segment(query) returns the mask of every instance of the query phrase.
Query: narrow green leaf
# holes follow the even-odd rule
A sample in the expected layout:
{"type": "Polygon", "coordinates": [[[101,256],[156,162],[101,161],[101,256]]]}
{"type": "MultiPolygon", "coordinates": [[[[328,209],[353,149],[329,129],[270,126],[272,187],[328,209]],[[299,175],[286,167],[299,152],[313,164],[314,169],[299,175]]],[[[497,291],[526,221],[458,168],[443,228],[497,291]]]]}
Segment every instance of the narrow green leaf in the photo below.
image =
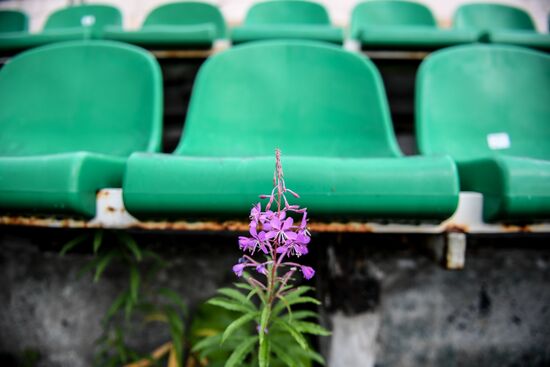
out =
{"type": "Polygon", "coordinates": [[[225,367],[241,366],[243,361],[246,357],[252,350],[254,346],[258,339],[256,336],[252,336],[245,339],[238,345],[225,363],[225,367]]]}
{"type": "Polygon", "coordinates": [[[331,335],[331,332],[319,325],[311,322],[303,321],[295,321],[295,322],[291,324],[300,332],[310,334],[323,336],[327,336],[331,335]]]}
{"type": "Polygon", "coordinates": [[[257,308],[256,307],[244,294],[237,290],[229,288],[220,288],[217,292],[237,301],[238,302],[248,307],[252,310],[256,310],[257,308]]]}
{"type": "Polygon", "coordinates": [[[295,304],[312,303],[316,305],[321,305],[321,302],[320,302],[316,299],[312,297],[301,297],[289,299],[290,298],[286,297],[287,304],[285,304],[280,300],[273,309],[273,314],[276,315],[280,314],[285,308],[285,307],[295,305],[295,304]]]}
{"type": "Polygon", "coordinates": [[[290,314],[284,316],[286,320],[292,323],[293,320],[300,320],[304,319],[313,318],[318,319],[319,315],[315,312],[307,310],[301,310],[297,311],[294,311],[290,314]]]}
{"type": "Polygon", "coordinates": [[[126,299],[129,295],[127,291],[126,291],[122,293],[113,301],[105,316],[105,321],[108,322],[116,313],[122,306],[126,300],[126,299]]]}
{"type": "Polygon", "coordinates": [[[262,311],[260,319],[259,335],[260,344],[262,343],[265,338],[266,329],[267,329],[269,321],[270,316],[270,312],[271,310],[269,306],[264,306],[262,310],[262,311]]]}
{"type": "Polygon", "coordinates": [[[251,321],[260,314],[258,312],[254,312],[252,313],[245,314],[232,322],[232,323],[228,325],[223,334],[222,338],[221,343],[224,343],[227,339],[229,337],[237,330],[245,324],[251,321]]]}
{"type": "Polygon", "coordinates": [[[97,264],[95,273],[94,278],[94,282],[97,282],[108,265],[112,260],[114,257],[116,253],[113,249],[106,254],[101,257],[100,258],[97,264]]]}
{"type": "Polygon", "coordinates": [[[66,243],[60,251],[60,255],[63,256],[77,245],[81,243],[88,238],[88,234],[83,234],[66,243]]]}
{"type": "Polygon", "coordinates": [[[125,233],[119,233],[118,236],[121,242],[126,245],[126,246],[133,254],[137,261],[141,261],[142,259],[142,254],[140,249],[136,241],[129,235],[125,233]]]}
{"type": "Polygon", "coordinates": [[[130,268],[130,293],[133,303],[137,302],[138,298],[140,279],[139,271],[135,265],[131,265],[130,268]]]}
{"type": "Polygon", "coordinates": [[[209,336],[201,340],[192,347],[192,352],[197,352],[212,346],[220,347],[219,346],[221,342],[222,334],[217,334],[219,335],[215,335],[209,336]]]}
{"type": "Polygon", "coordinates": [[[171,327],[183,334],[184,328],[184,324],[180,316],[172,309],[169,308],[165,310],[165,312],[166,316],[171,327]]]}
{"type": "Polygon", "coordinates": [[[259,365],[259,367],[269,367],[270,361],[270,343],[268,338],[263,338],[263,339],[260,343],[258,355],[259,365]]]}
{"type": "Polygon", "coordinates": [[[311,349],[307,349],[309,350],[305,350],[304,352],[307,356],[315,361],[321,365],[325,366],[326,364],[325,360],[320,354],[316,352],[311,349]]]}
{"type": "Polygon", "coordinates": [[[173,303],[179,307],[184,315],[187,315],[188,311],[188,308],[183,299],[178,293],[171,289],[167,288],[160,288],[158,292],[159,294],[173,302],[173,303]]]}
{"type": "Polygon", "coordinates": [[[271,342],[271,347],[276,356],[284,363],[289,367],[298,367],[298,364],[292,356],[288,354],[284,348],[277,344],[273,342],[272,344],[271,342]]]}
{"type": "Polygon", "coordinates": [[[231,311],[235,311],[240,312],[247,313],[251,310],[250,309],[243,305],[233,300],[217,297],[211,299],[207,301],[207,303],[213,305],[218,306],[231,311]]]}
{"type": "Polygon", "coordinates": [[[99,230],[94,233],[93,247],[93,251],[96,255],[102,243],[103,235],[103,230],[99,230]]]}
{"type": "Polygon", "coordinates": [[[233,283],[236,288],[239,288],[245,290],[252,290],[253,288],[250,284],[246,283],[238,282],[239,283],[235,282],[237,283],[233,283]]]}
{"type": "Polygon", "coordinates": [[[177,326],[173,325],[173,327],[171,324],[170,331],[170,332],[175,353],[177,365],[178,367],[182,367],[183,365],[183,333],[177,326]]]}
{"type": "Polygon", "coordinates": [[[276,318],[275,323],[290,334],[302,348],[308,350],[309,348],[308,344],[306,340],[302,334],[293,326],[287,322],[282,319],[277,319],[276,318]]]}

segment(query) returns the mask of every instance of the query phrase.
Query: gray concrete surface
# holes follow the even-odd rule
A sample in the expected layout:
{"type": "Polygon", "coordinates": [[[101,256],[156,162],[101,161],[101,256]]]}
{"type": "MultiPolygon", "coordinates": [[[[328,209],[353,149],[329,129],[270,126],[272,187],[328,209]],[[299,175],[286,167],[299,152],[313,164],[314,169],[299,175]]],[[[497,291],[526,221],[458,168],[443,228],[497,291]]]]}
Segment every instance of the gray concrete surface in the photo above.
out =
{"type": "MultiPolygon", "coordinates": [[[[547,239],[519,238],[505,241],[489,239],[469,240],[465,270],[447,272],[433,256],[434,251],[425,246],[426,238],[418,236],[347,236],[315,235],[309,260],[317,269],[316,282],[327,324],[334,330],[333,336],[320,342],[321,349],[327,356],[331,367],[350,366],[365,367],[412,366],[550,366],[550,252],[547,239]]],[[[31,352],[40,354],[39,367],[82,367],[92,365],[94,342],[101,333],[101,316],[127,280],[123,269],[111,268],[100,283],[93,283],[90,276],[77,277],[78,271],[92,255],[86,250],[60,257],[57,253],[66,239],[75,234],[49,230],[14,230],[3,227],[0,231],[0,366],[13,366],[31,352]]],[[[169,261],[169,267],[161,273],[160,282],[176,289],[192,306],[212,295],[216,288],[234,280],[230,268],[239,255],[235,235],[149,235],[136,235],[138,241],[161,251],[169,261]]],[[[169,337],[163,328],[141,328],[131,341],[145,351],[159,345],[169,337]]]]}

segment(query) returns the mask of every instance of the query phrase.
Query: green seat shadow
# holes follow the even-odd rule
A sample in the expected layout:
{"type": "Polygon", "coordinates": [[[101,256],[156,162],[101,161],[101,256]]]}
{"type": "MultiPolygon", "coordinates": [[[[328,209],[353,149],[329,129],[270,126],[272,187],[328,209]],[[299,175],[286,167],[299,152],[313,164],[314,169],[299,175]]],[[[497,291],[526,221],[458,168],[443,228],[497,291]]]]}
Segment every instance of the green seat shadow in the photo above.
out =
{"type": "Polygon", "coordinates": [[[91,216],[95,215],[95,193],[100,188],[121,186],[122,174],[127,157],[134,151],[156,152],[160,149],[162,104],[161,77],[159,66],[151,55],[133,46],[106,41],[75,41],[45,46],[25,52],[15,57],[0,70],[0,98],[2,105],[0,112],[0,211],[5,212],[55,214],[59,213],[91,216]]]}
{"type": "Polygon", "coordinates": [[[12,10],[4,9],[0,11],[0,34],[4,33],[13,32],[28,32],[28,16],[24,12],[17,10],[12,10]]]}
{"type": "Polygon", "coordinates": [[[550,49],[550,35],[538,33],[531,17],[527,12],[517,7],[500,4],[484,3],[473,3],[461,5],[454,14],[453,26],[458,29],[474,29],[484,33],[483,40],[490,43],[510,44],[547,50],[550,49]]]}
{"type": "Polygon", "coordinates": [[[416,119],[417,139],[420,151],[426,155],[450,154],[456,161],[459,169],[462,190],[483,192],[484,196],[484,215],[486,220],[529,220],[546,219],[550,216],[550,127],[550,56],[536,51],[510,46],[488,45],[464,46],[438,51],[425,60],[421,66],[417,80],[416,119]]]}
{"type": "Polygon", "coordinates": [[[124,31],[120,29],[110,28],[105,32],[104,38],[131,43],[145,47],[158,48],[181,48],[192,47],[196,48],[211,47],[215,39],[226,39],[226,27],[224,18],[218,7],[208,3],[192,2],[179,2],[164,4],[152,10],[146,18],[140,30],[134,31],[124,31]]]}
{"type": "Polygon", "coordinates": [[[279,39],[296,39],[313,40],[339,44],[343,43],[343,31],[340,27],[332,27],[328,13],[324,6],[318,3],[302,0],[277,0],[275,1],[264,1],[253,4],[247,13],[243,25],[232,29],[231,38],[235,44],[253,41],[279,39]]]}
{"type": "Polygon", "coordinates": [[[125,205],[130,213],[139,217],[167,218],[196,216],[246,216],[259,194],[271,192],[275,147],[281,148],[288,186],[301,194],[299,201],[318,216],[377,218],[447,218],[457,206],[458,184],[455,165],[449,157],[427,158],[402,156],[393,133],[387,101],[379,73],[368,59],[325,43],[302,41],[266,41],[239,46],[209,58],[201,68],[196,80],[181,140],[173,154],[152,155],[134,154],[129,159],[124,180],[123,192],[125,205]]]}
{"type": "Polygon", "coordinates": [[[42,32],[31,34],[24,32],[0,35],[0,51],[18,51],[57,42],[97,38],[101,38],[104,28],[108,26],[122,27],[122,16],[119,9],[108,5],[98,5],[89,4],[85,5],[70,6],[60,9],[52,13],[47,19],[42,32]]]}
{"type": "Polygon", "coordinates": [[[434,17],[429,8],[422,4],[416,2],[396,0],[374,0],[359,3],[352,11],[351,20],[351,37],[359,41],[363,49],[435,49],[448,46],[475,42],[480,38],[480,32],[468,30],[444,29],[438,28],[434,17]]]}

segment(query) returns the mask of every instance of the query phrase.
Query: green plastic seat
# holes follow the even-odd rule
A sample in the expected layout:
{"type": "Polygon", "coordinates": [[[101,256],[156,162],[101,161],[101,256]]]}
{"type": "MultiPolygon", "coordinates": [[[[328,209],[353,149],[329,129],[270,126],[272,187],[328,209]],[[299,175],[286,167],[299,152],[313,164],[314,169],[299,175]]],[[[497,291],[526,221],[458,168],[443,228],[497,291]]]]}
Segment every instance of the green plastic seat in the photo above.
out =
{"type": "Polygon", "coordinates": [[[231,34],[232,43],[236,44],[253,41],[279,39],[299,39],[320,41],[339,44],[343,43],[343,32],[341,28],[332,26],[326,9],[320,4],[313,2],[301,0],[274,0],[255,3],[249,10],[245,18],[243,26],[233,28],[231,34]]]}
{"type": "Polygon", "coordinates": [[[454,17],[454,27],[458,29],[476,29],[485,33],[484,40],[491,43],[503,43],[543,49],[550,49],[550,35],[538,33],[531,17],[526,11],[512,6],[497,4],[479,3],[461,5],[457,10],[454,17]]]}
{"type": "Polygon", "coordinates": [[[2,105],[0,112],[0,212],[7,213],[67,214],[89,216],[95,215],[95,196],[97,190],[107,187],[120,187],[126,158],[134,151],[157,152],[160,147],[161,133],[162,97],[161,74],[158,64],[150,54],[133,46],[105,41],[74,41],[40,47],[23,53],[15,57],[0,70],[0,98],[2,105]]]}
{"type": "Polygon", "coordinates": [[[375,67],[368,59],[328,44],[304,41],[267,41],[238,46],[210,58],[203,65],[196,80],[181,141],[174,154],[133,154],[128,161],[124,179],[123,198],[128,211],[138,217],[174,218],[196,216],[246,216],[259,194],[271,192],[275,147],[281,148],[287,185],[302,195],[296,201],[308,207],[315,216],[344,217],[439,219],[449,217],[457,206],[458,180],[454,163],[450,158],[403,157],[396,142],[381,79],[375,67]]]}
{"type": "Polygon", "coordinates": [[[0,51],[22,50],[51,43],[57,42],[96,38],[101,38],[105,27],[109,26],[122,27],[122,16],[119,10],[113,6],[103,5],[90,5],[80,5],[63,8],[52,13],[48,18],[43,29],[40,33],[32,34],[25,32],[4,34],[0,34],[0,51]]]}
{"type": "Polygon", "coordinates": [[[425,5],[415,2],[396,0],[375,0],[360,3],[354,7],[351,17],[351,37],[359,41],[363,49],[434,49],[454,45],[476,42],[480,36],[480,32],[469,30],[443,29],[438,28],[433,14],[425,5]]]}
{"type": "Polygon", "coordinates": [[[23,12],[18,10],[9,10],[5,9],[0,11],[0,34],[4,33],[13,32],[24,32],[28,31],[28,19],[27,15],[23,12]]]}
{"type": "Polygon", "coordinates": [[[134,31],[124,31],[120,29],[110,28],[105,32],[105,38],[126,42],[150,48],[184,48],[189,47],[198,48],[211,47],[215,39],[226,39],[226,27],[224,19],[218,7],[208,3],[198,2],[177,2],[163,5],[153,10],[146,18],[140,30],[134,31]]]}
{"type": "Polygon", "coordinates": [[[426,155],[450,154],[456,161],[459,169],[462,190],[482,192],[484,196],[484,216],[486,220],[513,220],[526,221],[550,218],[550,102],[550,56],[539,52],[511,46],[479,45],[458,47],[437,52],[422,63],[417,80],[416,121],[419,150],[426,155]]]}

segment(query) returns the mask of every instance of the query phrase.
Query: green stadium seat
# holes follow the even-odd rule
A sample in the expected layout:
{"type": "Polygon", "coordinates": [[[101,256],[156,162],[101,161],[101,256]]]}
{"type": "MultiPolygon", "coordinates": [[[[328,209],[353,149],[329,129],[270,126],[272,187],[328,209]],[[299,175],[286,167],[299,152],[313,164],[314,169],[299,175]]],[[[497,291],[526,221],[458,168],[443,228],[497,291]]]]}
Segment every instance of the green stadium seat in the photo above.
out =
{"type": "Polygon", "coordinates": [[[454,27],[458,29],[475,29],[486,33],[483,37],[485,41],[492,43],[505,43],[543,49],[550,49],[550,35],[537,32],[533,21],[529,14],[524,10],[511,6],[498,4],[480,3],[464,4],[458,8],[454,17],[454,27]]]}
{"type": "Polygon", "coordinates": [[[0,70],[0,98],[2,105],[0,112],[0,209],[1,213],[74,214],[93,217],[95,211],[95,196],[98,189],[108,187],[120,187],[126,158],[134,151],[157,152],[160,148],[162,113],[162,80],[159,66],[150,54],[131,45],[102,41],[74,41],[44,46],[23,53],[15,57],[0,70]]]}
{"type": "Polygon", "coordinates": [[[484,196],[484,218],[489,221],[502,220],[527,221],[550,218],[550,102],[550,56],[536,51],[503,45],[478,45],[474,46],[464,46],[438,51],[425,60],[421,66],[417,80],[416,120],[417,136],[420,151],[427,156],[450,154],[458,164],[462,190],[481,192],[484,196]]]}
{"type": "Polygon", "coordinates": [[[24,12],[16,10],[9,10],[5,9],[0,11],[0,34],[4,33],[13,32],[24,32],[28,31],[28,17],[24,12]]]}
{"type": "Polygon", "coordinates": [[[251,7],[246,16],[243,26],[232,28],[231,39],[234,44],[260,40],[281,39],[300,39],[322,41],[331,43],[342,44],[343,40],[343,29],[331,26],[329,16],[325,8],[320,4],[302,0],[275,0],[256,3],[251,7]]]}
{"type": "Polygon", "coordinates": [[[49,16],[43,29],[40,33],[34,34],[30,34],[26,32],[0,34],[0,51],[21,50],[56,42],[95,38],[101,38],[103,30],[106,26],[111,26],[122,27],[122,16],[119,10],[113,6],[103,5],[90,5],[82,5],[66,7],[54,12],[49,16]]]}
{"type": "Polygon", "coordinates": [[[213,5],[201,2],[177,2],[163,5],[153,10],[146,18],[140,30],[134,31],[125,31],[115,28],[106,30],[104,38],[126,42],[149,48],[207,48],[211,47],[216,39],[226,39],[226,27],[224,19],[219,9],[213,5]]]}
{"type": "Polygon", "coordinates": [[[480,36],[480,32],[469,30],[445,29],[438,28],[434,17],[430,10],[424,5],[415,2],[396,0],[376,0],[359,3],[354,9],[351,16],[351,37],[359,41],[363,49],[398,49],[402,50],[417,49],[434,49],[454,45],[476,42],[480,36]]]}
{"type": "Polygon", "coordinates": [[[441,219],[450,216],[456,208],[458,199],[458,179],[454,162],[448,157],[403,157],[396,143],[381,78],[370,60],[332,45],[320,42],[289,40],[277,40],[252,43],[236,47],[208,59],[198,74],[180,143],[173,154],[133,154],[128,161],[123,184],[123,200],[128,211],[139,218],[175,218],[199,215],[216,216],[246,215],[260,194],[271,192],[274,163],[274,148],[280,147],[288,186],[301,194],[297,202],[309,208],[316,216],[423,219],[441,219]]]}

